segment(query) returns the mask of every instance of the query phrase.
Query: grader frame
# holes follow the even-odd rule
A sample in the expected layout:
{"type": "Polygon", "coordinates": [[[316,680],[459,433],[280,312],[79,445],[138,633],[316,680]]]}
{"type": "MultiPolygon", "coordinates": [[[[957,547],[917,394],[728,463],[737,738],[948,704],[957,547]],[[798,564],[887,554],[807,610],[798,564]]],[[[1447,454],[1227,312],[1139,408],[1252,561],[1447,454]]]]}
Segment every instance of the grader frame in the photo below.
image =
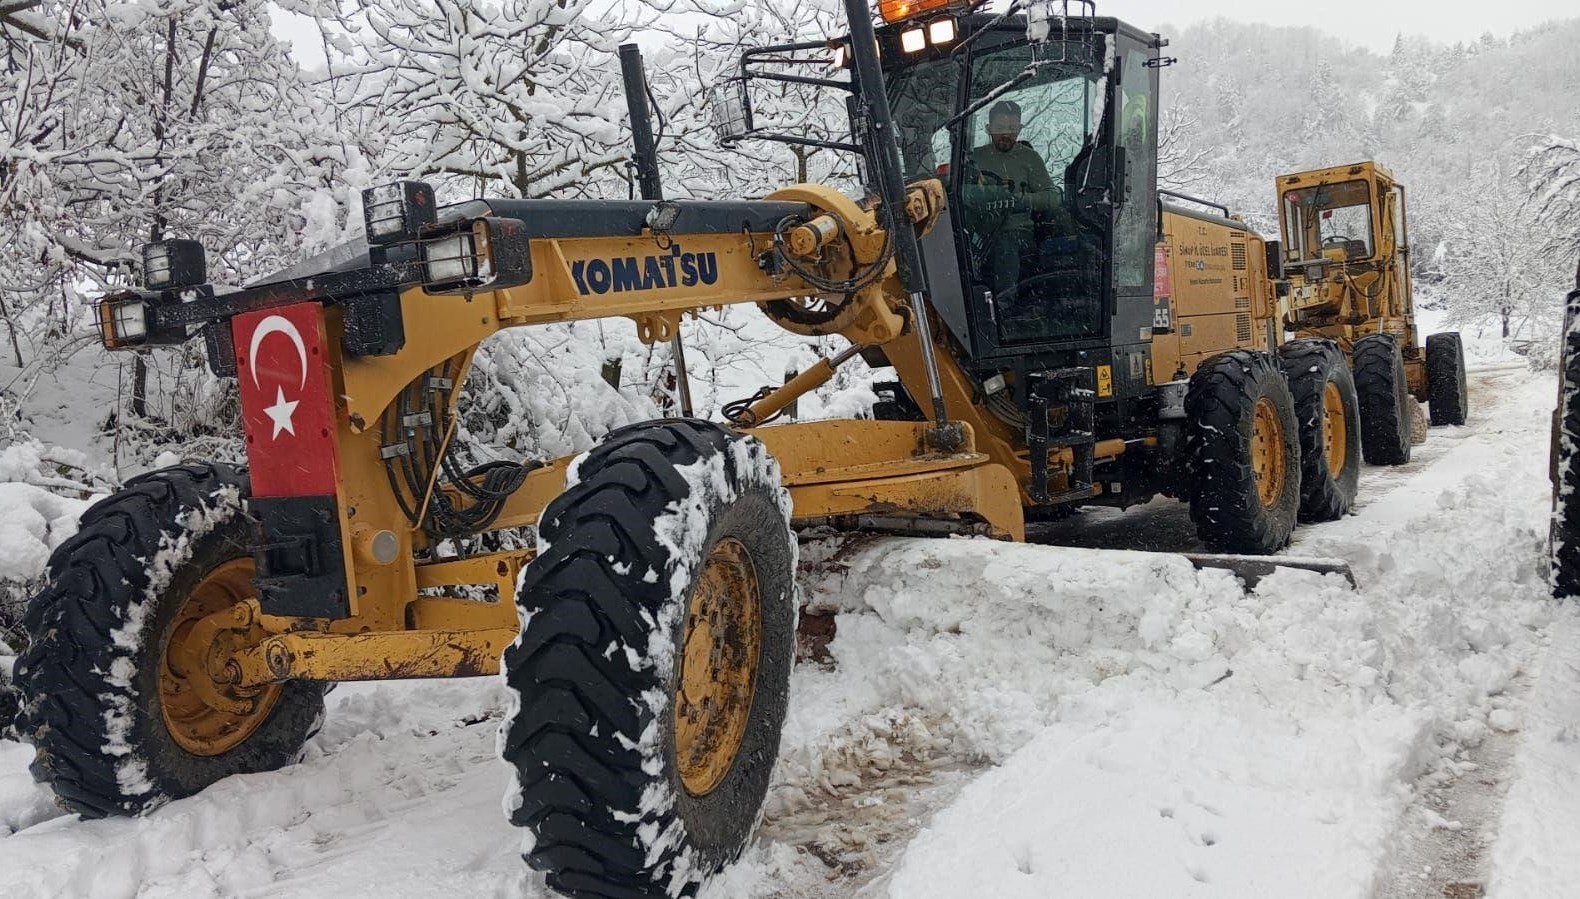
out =
{"type": "MultiPolygon", "coordinates": [[[[477,675],[495,672],[500,652],[520,631],[511,591],[533,551],[527,548],[435,558],[435,540],[405,513],[391,488],[388,431],[376,426],[396,413],[397,396],[437,371],[450,372],[446,418],[425,426],[447,435],[452,431],[460,381],[481,341],[503,328],[617,316],[633,318],[644,340],[669,340],[687,310],[733,303],[767,303],[807,296],[816,290],[793,274],[765,272],[758,257],[775,243],[773,233],[659,233],[646,226],[639,235],[598,237],[535,237],[530,240],[532,280],[492,291],[436,293],[414,284],[399,293],[400,319],[410,340],[394,354],[353,356],[344,352],[348,304],[323,304],[306,289],[299,298],[274,290],[274,305],[236,317],[232,339],[244,388],[267,343],[255,336],[268,316],[307,314],[310,356],[321,358],[323,394],[294,396],[297,403],[319,405],[333,435],[310,457],[283,443],[295,437],[250,414],[248,441],[254,457],[254,496],[273,544],[305,539],[305,532],[290,533],[288,508],[304,499],[288,496],[292,477],[258,481],[274,467],[266,459],[288,453],[292,465],[333,465],[333,492],[319,508],[334,511],[340,559],[319,559],[326,572],[343,571],[344,590],[329,589],[318,608],[301,603],[303,578],[263,567],[261,582],[277,579],[295,599],[273,605],[268,588],[247,614],[218,613],[212,627],[235,629],[261,625],[270,637],[211,663],[217,680],[243,690],[296,678],[327,681],[477,675]],[[599,295],[585,282],[609,260],[651,260],[681,250],[718,260],[714,282],[599,295]],[[482,586],[499,599],[488,603],[462,597],[455,588],[482,586]]],[[[930,446],[929,424],[854,420],[787,425],[755,431],[780,464],[798,523],[840,519],[902,527],[905,520],[933,517],[955,521],[960,529],[1018,539],[1024,535],[1019,492],[1010,471],[980,449],[970,424],[960,426],[960,444],[945,451],[930,446]]],[[[853,268],[879,261],[885,239],[876,213],[829,189],[803,185],[766,198],[771,213],[795,209],[808,224],[780,243],[814,263],[827,243],[847,237],[853,268]]],[[[878,281],[850,301],[846,335],[860,345],[889,344],[902,336],[905,307],[878,281]]],[[[564,489],[568,458],[532,470],[500,506],[490,531],[534,525],[549,500],[564,489]]],[[[938,209],[938,186],[923,184],[909,189],[907,226],[930,227],[938,209]]],[[[820,381],[815,373],[757,402],[755,411],[763,419],[820,381]]],[[[243,390],[249,410],[275,398],[271,382],[255,397],[243,390]]],[[[611,219],[606,208],[564,204],[584,217],[611,219]]],[[[667,204],[706,219],[706,204],[667,204]]],[[[440,486],[457,505],[467,500],[454,485],[440,486]]],[[[225,302],[242,307],[252,298],[231,296],[225,302]]],[[[458,218],[454,227],[465,232],[473,220],[458,218]]]]}

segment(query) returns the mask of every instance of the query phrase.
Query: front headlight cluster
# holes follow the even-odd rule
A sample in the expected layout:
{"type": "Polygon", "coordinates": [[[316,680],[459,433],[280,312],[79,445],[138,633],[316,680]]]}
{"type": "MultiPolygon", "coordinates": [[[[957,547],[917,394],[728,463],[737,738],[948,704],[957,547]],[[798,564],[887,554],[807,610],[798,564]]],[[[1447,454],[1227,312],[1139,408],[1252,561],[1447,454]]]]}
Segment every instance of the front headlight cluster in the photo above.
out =
{"type": "Polygon", "coordinates": [[[462,292],[484,288],[495,289],[527,283],[531,277],[530,246],[521,221],[489,216],[440,222],[433,189],[422,182],[398,182],[366,189],[363,193],[364,215],[372,262],[402,267],[401,283],[419,283],[430,293],[462,292]]]}

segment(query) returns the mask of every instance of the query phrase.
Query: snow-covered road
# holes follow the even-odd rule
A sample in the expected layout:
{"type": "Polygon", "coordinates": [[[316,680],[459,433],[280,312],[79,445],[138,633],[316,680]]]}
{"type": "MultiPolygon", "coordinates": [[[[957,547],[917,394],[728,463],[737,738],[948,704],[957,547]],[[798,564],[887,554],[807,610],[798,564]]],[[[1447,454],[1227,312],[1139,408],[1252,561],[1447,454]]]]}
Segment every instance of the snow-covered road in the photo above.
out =
{"type": "MultiPolygon", "coordinates": [[[[1547,601],[1538,565],[1545,535],[1547,430],[1553,382],[1507,366],[1472,372],[1474,411],[1468,427],[1435,430],[1407,468],[1365,470],[1358,516],[1302,530],[1291,552],[1349,559],[1362,588],[1353,592],[1338,578],[1285,569],[1245,594],[1224,571],[1197,571],[1179,557],[967,540],[874,540],[835,555],[814,546],[802,586],[817,603],[839,610],[831,664],[797,669],[782,754],[761,838],[707,897],[1210,896],[1342,897],[1440,895],[1454,883],[1511,898],[1567,895],[1580,877],[1580,617],[1547,601]]],[[[140,820],[86,822],[60,815],[26,773],[31,748],[0,742],[0,896],[545,896],[516,853],[520,837],[499,811],[506,769],[493,756],[502,692],[491,680],[343,686],[330,696],[331,716],[299,767],[231,780],[140,820]]],[[[1159,503],[1123,516],[1092,512],[1047,537],[1187,548],[1181,507],[1159,503]]]]}

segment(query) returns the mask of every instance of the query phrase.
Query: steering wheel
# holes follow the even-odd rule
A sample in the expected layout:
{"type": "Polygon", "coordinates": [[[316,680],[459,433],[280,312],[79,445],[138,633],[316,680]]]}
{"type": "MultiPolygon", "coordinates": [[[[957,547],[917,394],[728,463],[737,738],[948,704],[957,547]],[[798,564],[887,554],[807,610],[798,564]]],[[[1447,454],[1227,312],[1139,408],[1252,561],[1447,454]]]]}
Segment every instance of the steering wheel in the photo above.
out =
{"type": "Polygon", "coordinates": [[[961,188],[965,208],[967,229],[983,241],[991,240],[1023,204],[1023,200],[1014,194],[1011,183],[996,173],[979,169],[973,166],[967,170],[967,178],[961,188]]]}
{"type": "Polygon", "coordinates": [[[1324,246],[1333,245],[1342,245],[1348,243],[1349,238],[1343,235],[1331,234],[1323,238],[1322,242],[1324,246]]]}

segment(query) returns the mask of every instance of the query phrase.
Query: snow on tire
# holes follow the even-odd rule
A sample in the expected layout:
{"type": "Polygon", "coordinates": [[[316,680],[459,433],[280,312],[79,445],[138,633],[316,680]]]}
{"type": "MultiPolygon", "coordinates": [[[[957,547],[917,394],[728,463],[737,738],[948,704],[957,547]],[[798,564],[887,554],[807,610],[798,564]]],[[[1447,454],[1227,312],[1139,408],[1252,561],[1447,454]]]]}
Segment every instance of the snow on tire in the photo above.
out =
{"type": "Polygon", "coordinates": [[[1191,379],[1186,395],[1186,460],[1189,467],[1189,510],[1203,542],[1214,551],[1250,554],[1272,554],[1288,544],[1295,524],[1301,493],[1299,431],[1289,386],[1276,362],[1266,353],[1237,349],[1204,360],[1191,379]]]}
{"type": "Polygon", "coordinates": [[[36,778],[50,785],[63,805],[87,817],[145,813],[170,800],[192,795],[226,776],[277,769],[299,759],[303,746],[323,720],[322,686],[296,681],[232,697],[231,711],[205,705],[195,685],[196,671],[174,671],[169,654],[199,617],[229,608],[250,588],[252,525],[241,511],[248,484],[244,475],[224,465],[188,465],[151,472],[128,481],[121,491],[87,509],[76,535],[57,548],[49,562],[46,588],[30,602],[24,621],[32,641],[16,662],[14,680],[23,701],[15,729],[38,750],[31,769],[36,778]]]}
{"type": "Polygon", "coordinates": [[[1359,400],[1362,450],[1366,462],[1373,465],[1399,465],[1410,462],[1412,444],[1410,432],[1411,413],[1409,388],[1402,353],[1395,336],[1390,334],[1374,334],[1355,341],[1353,355],[1354,379],[1359,400]]]}
{"type": "Polygon", "coordinates": [[[1577,289],[1568,296],[1560,354],[1558,403],[1554,414],[1550,471],[1553,487],[1553,511],[1550,532],[1550,579],[1554,596],[1559,598],[1580,597],[1580,275],[1577,275],[1577,289]]]}
{"type": "Polygon", "coordinates": [[[513,702],[500,736],[500,753],[515,773],[505,806],[512,823],[532,830],[522,849],[529,865],[546,873],[548,885],[570,896],[688,895],[740,853],[758,822],[779,745],[794,647],[796,547],[777,464],[758,441],[697,420],[647,423],[618,430],[570,468],[567,490],[548,505],[540,521],[538,554],[522,574],[517,599],[523,633],[504,654],[502,673],[513,702]]]}
{"type": "Polygon", "coordinates": [[[1427,379],[1430,422],[1433,426],[1466,424],[1468,409],[1468,392],[1462,339],[1458,332],[1445,332],[1427,336],[1425,346],[1425,360],[1427,379]]]}
{"type": "Polygon", "coordinates": [[[1357,494],[1361,451],[1358,397],[1348,362],[1339,346],[1333,340],[1314,338],[1289,341],[1280,348],[1280,361],[1291,391],[1300,432],[1301,452],[1301,499],[1299,520],[1310,522],[1331,521],[1342,517],[1351,510],[1357,494]]]}

